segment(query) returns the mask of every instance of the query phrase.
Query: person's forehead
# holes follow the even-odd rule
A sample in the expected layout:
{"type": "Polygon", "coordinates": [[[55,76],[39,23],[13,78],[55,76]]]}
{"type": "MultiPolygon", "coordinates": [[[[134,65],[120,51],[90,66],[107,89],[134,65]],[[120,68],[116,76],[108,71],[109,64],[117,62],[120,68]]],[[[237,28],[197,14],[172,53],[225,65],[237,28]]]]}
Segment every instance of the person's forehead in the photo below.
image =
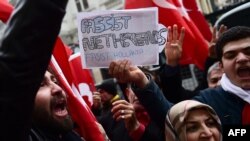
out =
{"type": "Polygon", "coordinates": [[[51,74],[48,70],[47,72],[46,70],[45,75],[51,75],[51,74]]]}
{"type": "Polygon", "coordinates": [[[211,70],[211,74],[221,74],[222,76],[223,72],[223,69],[219,68],[220,69],[215,69],[211,70]]]}
{"type": "Polygon", "coordinates": [[[54,77],[54,75],[48,71],[45,72],[45,77],[49,78],[54,77]]]}
{"type": "Polygon", "coordinates": [[[103,89],[100,88],[96,90],[101,94],[102,93],[106,93],[107,91],[103,89]]]}
{"type": "Polygon", "coordinates": [[[247,38],[246,38],[234,41],[229,42],[224,46],[223,51],[224,52],[232,51],[236,50],[240,50],[245,48],[250,47],[250,37],[249,37],[247,38]]]}
{"type": "Polygon", "coordinates": [[[97,91],[95,91],[94,90],[93,95],[100,95],[100,93],[97,89],[97,91]]]}
{"type": "Polygon", "coordinates": [[[186,120],[195,120],[197,118],[206,117],[210,117],[210,115],[207,109],[203,108],[197,108],[199,109],[194,109],[190,110],[187,116],[186,120]]]}

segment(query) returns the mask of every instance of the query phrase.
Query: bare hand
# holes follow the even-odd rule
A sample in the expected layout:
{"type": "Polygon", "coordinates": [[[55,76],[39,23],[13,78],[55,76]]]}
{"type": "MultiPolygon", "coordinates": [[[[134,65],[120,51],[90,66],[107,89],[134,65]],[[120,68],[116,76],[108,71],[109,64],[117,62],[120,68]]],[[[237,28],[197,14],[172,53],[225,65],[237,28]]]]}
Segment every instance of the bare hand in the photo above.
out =
{"type": "Polygon", "coordinates": [[[98,109],[102,107],[101,98],[100,93],[98,92],[93,92],[93,103],[92,107],[98,109]]]}
{"type": "Polygon", "coordinates": [[[118,82],[123,83],[134,83],[140,88],[142,88],[146,86],[149,81],[146,76],[138,67],[134,66],[132,66],[131,62],[128,60],[121,60],[119,61],[113,61],[110,63],[109,70],[109,74],[117,79],[118,82]]]}
{"type": "Polygon", "coordinates": [[[129,103],[125,100],[119,100],[117,101],[116,101],[112,103],[113,107],[111,111],[112,111],[113,115],[113,118],[118,121],[120,120],[124,120],[126,128],[127,128],[129,132],[136,130],[139,126],[140,124],[136,117],[135,112],[135,110],[132,104],[129,103]]]}
{"type": "Polygon", "coordinates": [[[167,63],[169,65],[174,66],[178,65],[180,59],[182,54],[182,47],[185,34],[185,29],[183,26],[181,29],[180,35],[178,38],[178,26],[174,24],[173,29],[169,26],[168,29],[168,41],[165,47],[166,64],[167,63]]]}
{"type": "Polygon", "coordinates": [[[221,25],[219,29],[219,30],[218,32],[216,27],[213,27],[212,38],[212,39],[209,44],[209,56],[213,58],[216,58],[217,56],[215,50],[215,44],[217,43],[218,39],[221,35],[223,33],[227,30],[227,27],[225,25],[221,25]]]}

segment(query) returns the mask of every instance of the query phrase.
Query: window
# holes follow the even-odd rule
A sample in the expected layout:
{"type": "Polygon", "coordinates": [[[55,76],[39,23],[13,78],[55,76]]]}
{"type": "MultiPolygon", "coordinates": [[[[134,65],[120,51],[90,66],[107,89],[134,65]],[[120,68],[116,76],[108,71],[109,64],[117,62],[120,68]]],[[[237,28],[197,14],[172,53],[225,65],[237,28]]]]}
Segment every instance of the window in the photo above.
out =
{"type": "Polygon", "coordinates": [[[75,0],[77,9],[79,12],[85,10],[83,9],[88,9],[89,7],[88,1],[86,0],[75,0]]]}

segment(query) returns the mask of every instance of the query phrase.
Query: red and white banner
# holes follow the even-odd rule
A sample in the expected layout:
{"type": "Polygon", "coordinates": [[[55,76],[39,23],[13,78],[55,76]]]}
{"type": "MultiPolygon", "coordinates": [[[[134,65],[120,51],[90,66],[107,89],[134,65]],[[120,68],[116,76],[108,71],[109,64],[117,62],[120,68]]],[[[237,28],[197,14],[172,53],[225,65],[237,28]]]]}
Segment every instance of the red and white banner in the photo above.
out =
{"type": "Polygon", "coordinates": [[[196,27],[198,27],[199,31],[201,32],[203,36],[207,41],[211,41],[212,37],[212,35],[211,31],[209,27],[209,25],[204,16],[200,10],[197,5],[196,0],[183,0],[183,4],[187,10],[188,14],[194,23],[195,23],[196,27]]]}
{"type": "MultiPolygon", "coordinates": [[[[159,22],[167,27],[176,24],[180,27],[185,27],[186,31],[186,32],[183,45],[183,52],[182,57],[180,61],[180,64],[194,64],[201,69],[204,69],[204,64],[206,59],[208,55],[208,42],[206,39],[207,37],[208,41],[211,37],[211,33],[208,24],[202,24],[200,25],[199,23],[195,24],[198,20],[193,21],[192,17],[199,15],[199,18],[201,13],[198,13],[198,9],[196,5],[195,1],[192,0],[192,2],[188,0],[184,1],[185,0],[138,0],[140,1],[132,0],[126,0],[125,5],[126,3],[125,8],[129,9],[132,8],[154,7],[158,7],[159,11],[159,22]],[[201,30],[204,30],[205,33],[201,33],[201,30]],[[195,26],[199,24],[199,27],[195,26]]],[[[199,19],[203,22],[202,23],[206,22],[204,17],[199,19]]]]}
{"type": "Polygon", "coordinates": [[[92,95],[89,88],[89,91],[84,91],[83,87],[80,85],[84,84],[84,89],[88,85],[87,82],[83,82],[84,79],[79,79],[80,77],[84,78],[85,77],[91,79],[92,84],[94,82],[93,81],[90,76],[86,76],[89,74],[87,73],[82,73],[85,72],[82,68],[81,70],[81,65],[78,65],[77,68],[72,68],[74,65],[74,61],[70,63],[69,60],[70,57],[72,52],[71,51],[62,41],[59,37],[56,42],[51,61],[51,66],[52,66],[59,77],[60,83],[61,85],[68,95],[68,104],[70,113],[73,119],[77,124],[79,127],[78,131],[86,140],[95,141],[103,141],[104,139],[96,124],[97,121],[96,121],[95,117],[89,107],[86,103],[90,104],[92,103],[88,101],[86,102],[83,99],[82,94],[84,94],[88,93],[89,94],[87,95],[91,97],[85,100],[92,99],[92,95]],[[78,70],[78,72],[77,73],[74,71],[78,70]]]}
{"type": "Polygon", "coordinates": [[[76,54],[71,55],[69,59],[70,67],[72,71],[73,79],[74,77],[74,82],[77,87],[77,88],[80,93],[80,94],[85,101],[89,107],[93,104],[93,100],[92,93],[96,90],[93,78],[90,70],[88,69],[83,69],[82,67],[80,53],[76,53],[76,54]]]}

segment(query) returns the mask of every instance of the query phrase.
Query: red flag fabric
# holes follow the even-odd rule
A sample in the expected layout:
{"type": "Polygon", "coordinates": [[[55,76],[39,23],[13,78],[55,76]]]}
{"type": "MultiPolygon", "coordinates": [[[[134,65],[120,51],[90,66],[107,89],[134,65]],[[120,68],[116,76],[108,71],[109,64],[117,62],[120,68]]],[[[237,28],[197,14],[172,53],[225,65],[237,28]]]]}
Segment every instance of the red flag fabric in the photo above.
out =
{"type": "Polygon", "coordinates": [[[55,58],[58,64],[62,70],[64,75],[65,75],[66,78],[69,83],[69,84],[73,83],[73,79],[69,63],[68,64],[68,60],[69,56],[73,53],[72,52],[69,48],[69,47],[66,46],[60,38],[57,38],[57,40],[55,44],[55,49],[54,47],[53,55],[55,58]]]}
{"type": "Polygon", "coordinates": [[[7,0],[0,0],[0,20],[2,20],[5,24],[7,22],[14,8],[13,7],[10,3],[9,4],[7,0]]]}
{"type": "Polygon", "coordinates": [[[250,104],[248,103],[246,103],[243,109],[242,114],[242,125],[250,125],[250,104]]]}
{"type": "Polygon", "coordinates": [[[197,5],[196,0],[183,0],[184,7],[187,9],[188,14],[194,23],[195,23],[196,27],[198,27],[200,32],[201,32],[203,36],[207,41],[211,41],[212,37],[212,35],[211,31],[209,27],[209,25],[204,16],[200,10],[197,5]]]}
{"type": "Polygon", "coordinates": [[[73,79],[74,77],[74,82],[81,95],[85,101],[88,105],[90,108],[93,103],[93,98],[92,93],[97,90],[96,89],[95,87],[93,78],[91,73],[89,69],[83,69],[82,67],[80,53],[76,53],[76,54],[71,55],[69,59],[70,66],[72,71],[73,79]]]}
{"type": "Polygon", "coordinates": [[[183,65],[188,64],[194,64],[202,70],[204,69],[204,64],[206,59],[208,55],[208,43],[205,39],[200,31],[193,22],[188,14],[188,10],[184,7],[183,0],[150,0],[140,1],[143,2],[147,1],[146,3],[142,4],[139,4],[135,2],[131,6],[132,2],[128,2],[134,0],[126,0],[126,3],[130,3],[130,5],[126,6],[125,4],[125,8],[142,8],[142,5],[144,5],[148,4],[148,5],[144,7],[158,7],[159,11],[159,22],[167,27],[172,25],[177,24],[179,27],[184,26],[186,30],[186,32],[183,45],[183,52],[182,57],[179,63],[183,65]]]}
{"type": "MultiPolygon", "coordinates": [[[[96,119],[89,107],[83,99],[80,94],[79,89],[78,89],[75,81],[74,76],[77,76],[73,72],[71,66],[69,62],[69,57],[71,53],[71,52],[68,47],[64,45],[64,44],[60,38],[58,38],[54,48],[53,55],[51,63],[52,69],[53,67],[55,71],[59,77],[59,79],[62,85],[61,85],[67,93],[68,95],[68,104],[70,113],[73,119],[77,124],[79,127],[78,131],[86,140],[93,141],[104,141],[104,138],[97,125],[96,124],[96,119]]],[[[78,74],[77,78],[78,77],[79,77],[84,74],[78,74]]],[[[86,76],[81,76],[84,77],[86,76]]]]}
{"type": "Polygon", "coordinates": [[[153,4],[152,0],[126,0],[125,3],[125,9],[131,9],[142,8],[149,7],[153,6],[153,4]]]}

